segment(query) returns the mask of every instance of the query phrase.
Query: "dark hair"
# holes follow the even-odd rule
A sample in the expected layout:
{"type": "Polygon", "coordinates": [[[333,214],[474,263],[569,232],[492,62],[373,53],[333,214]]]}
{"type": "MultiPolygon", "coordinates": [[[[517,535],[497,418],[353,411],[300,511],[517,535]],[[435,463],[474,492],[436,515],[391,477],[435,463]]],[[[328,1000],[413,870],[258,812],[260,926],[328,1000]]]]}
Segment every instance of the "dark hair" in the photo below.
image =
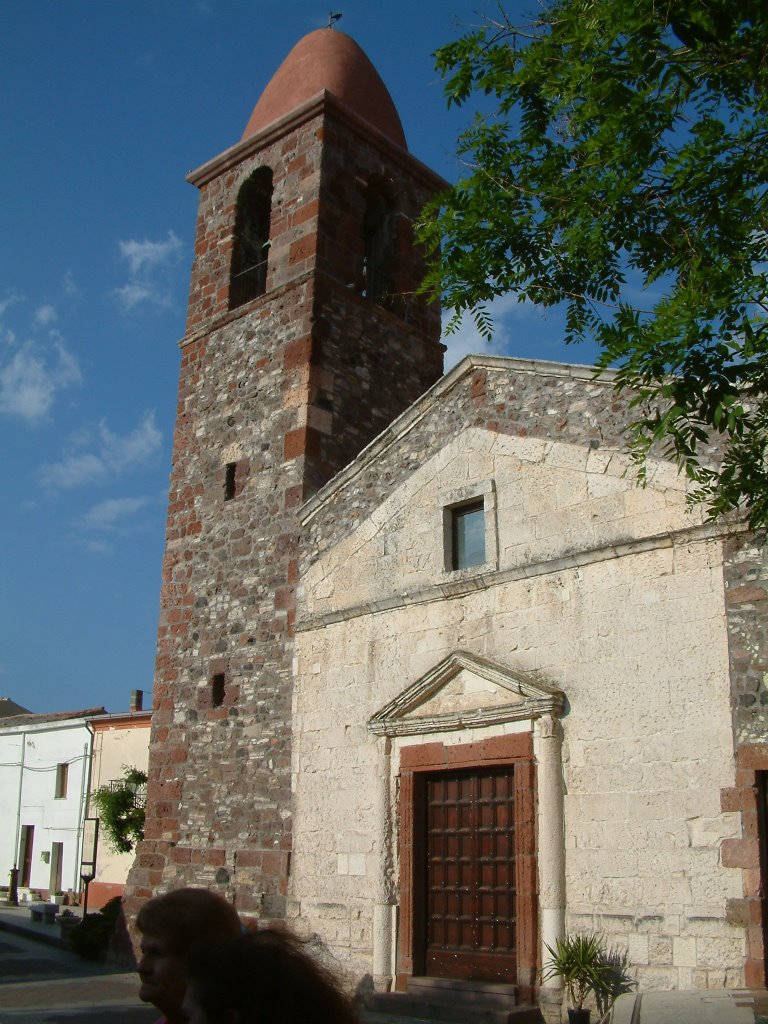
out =
{"type": "Polygon", "coordinates": [[[151,899],[141,906],[136,919],[136,925],[141,933],[160,937],[167,943],[169,951],[176,955],[184,957],[202,944],[213,944],[223,942],[240,934],[241,927],[238,915],[233,906],[220,896],[206,889],[192,888],[181,888],[151,899]]]}
{"type": "Polygon", "coordinates": [[[357,1018],[350,1001],[344,994],[336,977],[308,953],[302,940],[285,930],[270,927],[242,935],[239,939],[200,951],[191,957],[187,965],[189,984],[195,999],[211,1022],[225,1016],[231,1019],[234,1010],[238,1024],[306,1024],[357,1024],[357,1018]]]}

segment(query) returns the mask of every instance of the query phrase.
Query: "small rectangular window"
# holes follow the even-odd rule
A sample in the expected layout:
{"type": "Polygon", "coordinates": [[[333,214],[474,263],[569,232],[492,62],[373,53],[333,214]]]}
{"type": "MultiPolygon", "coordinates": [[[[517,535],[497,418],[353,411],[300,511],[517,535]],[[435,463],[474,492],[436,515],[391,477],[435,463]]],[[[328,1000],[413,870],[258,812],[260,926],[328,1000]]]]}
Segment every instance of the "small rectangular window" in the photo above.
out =
{"type": "Polygon", "coordinates": [[[67,797],[68,773],[68,763],[61,763],[57,765],[56,772],[55,799],[61,799],[67,797]]]}
{"type": "Polygon", "coordinates": [[[223,704],[225,693],[225,673],[217,673],[213,675],[211,683],[211,702],[213,707],[218,707],[223,704]]]}
{"type": "Polygon", "coordinates": [[[485,561],[485,526],[484,501],[482,499],[468,504],[451,509],[452,544],[452,569],[457,570],[482,565],[485,561]]]}
{"type": "Polygon", "coordinates": [[[224,498],[225,501],[233,499],[236,494],[236,477],[237,463],[231,462],[226,464],[224,498]]]}

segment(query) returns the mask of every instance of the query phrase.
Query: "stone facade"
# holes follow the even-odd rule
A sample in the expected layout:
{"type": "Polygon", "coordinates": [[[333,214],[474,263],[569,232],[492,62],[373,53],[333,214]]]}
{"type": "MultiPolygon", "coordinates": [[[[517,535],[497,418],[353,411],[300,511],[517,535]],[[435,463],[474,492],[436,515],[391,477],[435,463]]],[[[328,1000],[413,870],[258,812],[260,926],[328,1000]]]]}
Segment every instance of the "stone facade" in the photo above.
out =
{"type": "MultiPolygon", "coordinates": [[[[560,930],[597,930],[627,948],[640,985],[648,988],[737,986],[744,983],[745,927],[734,919],[734,901],[743,895],[741,866],[728,862],[731,845],[741,836],[737,808],[721,805],[720,791],[735,782],[730,703],[729,638],[722,573],[741,534],[708,525],[687,510],[683,481],[662,461],[652,463],[646,489],[637,488],[629,459],[620,452],[625,411],[607,381],[596,381],[588,370],[500,359],[467,358],[301,510],[304,532],[296,662],[294,733],[295,841],[291,908],[297,926],[324,936],[343,963],[360,973],[391,980],[404,966],[403,934],[394,960],[383,909],[404,901],[398,859],[409,823],[398,819],[397,787],[403,784],[401,758],[413,746],[438,741],[450,748],[522,732],[532,735],[539,766],[541,712],[520,720],[514,709],[478,717],[478,694],[486,690],[466,683],[424,694],[423,706],[407,712],[411,723],[383,734],[371,728],[383,708],[457,650],[564,695],[566,711],[561,715],[564,842],[560,867],[553,860],[545,872],[563,872],[563,897],[539,917],[544,939],[560,930]],[[486,494],[486,563],[460,572],[445,567],[443,510],[458,495],[486,494]]],[[[551,834],[551,815],[542,816],[539,784],[539,888],[557,891],[556,877],[546,877],[540,850],[551,834]]]]}

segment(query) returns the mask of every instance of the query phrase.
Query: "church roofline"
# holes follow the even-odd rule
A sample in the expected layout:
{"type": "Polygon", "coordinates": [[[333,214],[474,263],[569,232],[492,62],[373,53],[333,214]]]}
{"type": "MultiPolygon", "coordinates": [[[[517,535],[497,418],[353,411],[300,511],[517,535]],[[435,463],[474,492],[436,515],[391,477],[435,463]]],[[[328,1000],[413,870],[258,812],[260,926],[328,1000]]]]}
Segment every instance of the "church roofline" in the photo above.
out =
{"type": "Polygon", "coordinates": [[[301,525],[308,523],[333,496],[373,462],[390,446],[396,444],[447,394],[466,376],[476,369],[507,370],[549,377],[560,377],[613,386],[617,371],[608,369],[599,370],[594,366],[498,356],[467,355],[429,389],[363,449],[357,457],[323,486],[300,508],[301,525]]]}
{"type": "Polygon", "coordinates": [[[407,167],[433,190],[441,191],[450,187],[449,183],[406,149],[397,145],[384,133],[343,104],[330,92],[323,90],[287,115],[269,125],[261,131],[239,142],[186,175],[186,180],[199,189],[222,173],[265,148],[327,109],[339,118],[348,122],[358,133],[368,137],[374,144],[386,150],[390,158],[407,167]]]}

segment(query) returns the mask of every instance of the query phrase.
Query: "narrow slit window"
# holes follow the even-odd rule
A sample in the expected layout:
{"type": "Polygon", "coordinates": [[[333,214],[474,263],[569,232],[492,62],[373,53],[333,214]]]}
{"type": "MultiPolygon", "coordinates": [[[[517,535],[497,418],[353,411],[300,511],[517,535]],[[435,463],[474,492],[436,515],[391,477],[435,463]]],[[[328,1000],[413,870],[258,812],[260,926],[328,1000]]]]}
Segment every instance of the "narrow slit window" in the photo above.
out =
{"type": "Polygon", "coordinates": [[[219,707],[223,704],[225,692],[225,673],[217,673],[213,675],[211,685],[211,702],[213,707],[219,707]]]}
{"type": "Polygon", "coordinates": [[[481,565],[486,561],[485,544],[485,525],[484,500],[480,500],[454,508],[451,512],[452,546],[452,570],[458,570],[481,565]]]}
{"type": "Polygon", "coordinates": [[[224,501],[232,500],[236,495],[236,477],[237,463],[231,462],[226,464],[225,472],[224,501]]]}

